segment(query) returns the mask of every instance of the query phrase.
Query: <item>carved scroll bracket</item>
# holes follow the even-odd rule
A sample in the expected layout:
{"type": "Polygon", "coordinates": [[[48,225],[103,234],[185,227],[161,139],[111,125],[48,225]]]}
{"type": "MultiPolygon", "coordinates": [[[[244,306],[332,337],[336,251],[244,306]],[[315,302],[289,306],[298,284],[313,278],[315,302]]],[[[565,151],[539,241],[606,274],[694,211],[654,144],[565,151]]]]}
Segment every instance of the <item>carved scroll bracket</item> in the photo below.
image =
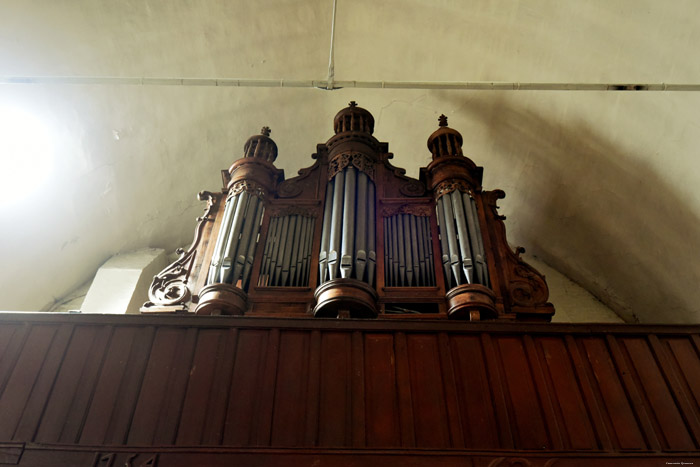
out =
{"type": "Polygon", "coordinates": [[[381,217],[389,217],[400,214],[410,214],[415,216],[424,217],[429,217],[433,208],[430,206],[423,204],[404,204],[396,206],[386,206],[382,207],[381,212],[381,217]]]}
{"type": "Polygon", "coordinates": [[[149,301],[144,304],[143,308],[148,309],[153,307],[162,306],[184,305],[191,299],[191,293],[187,284],[195,259],[198,246],[202,239],[206,223],[214,220],[210,216],[213,208],[218,202],[218,196],[208,191],[202,191],[197,195],[200,201],[208,201],[204,214],[198,218],[193,242],[186,251],[179,247],[177,251],[179,258],[154,277],[149,290],[149,301]]]}
{"type": "Polygon", "coordinates": [[[329,161],[328,178],[330,180],[338,173],[350,165],[365,173],[373,181],[375,181],[375,168],[374,163],[371,158],[364,154],[352,152],[338,154],[329,161]]]}

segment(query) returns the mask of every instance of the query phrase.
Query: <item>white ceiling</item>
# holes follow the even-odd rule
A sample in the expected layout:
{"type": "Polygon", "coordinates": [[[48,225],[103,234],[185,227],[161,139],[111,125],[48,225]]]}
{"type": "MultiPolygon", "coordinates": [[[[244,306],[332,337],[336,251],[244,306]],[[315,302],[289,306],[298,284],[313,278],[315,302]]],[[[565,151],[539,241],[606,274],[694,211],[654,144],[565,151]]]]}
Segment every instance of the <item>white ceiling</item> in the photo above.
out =
{"type": "MultiPolygon", "coordinates": [[[[199,190],[220,188],[220,171],[241,155],[244,141],[268,124],[280,149],[277,165],[290,176],[311,163],[310,154],[332,135],[332,116],[352,99],[372,112],[376,118],[375,136],[389,143],[397,164],[413,176],[430,160],[425,140],[437,126],[437,115],[445,112],[451,126],[464,134],[464,152],[485,169],[484,187],[504,189],[508,195],[501,203],[511,243],[521,246],[581,284],[628,321],[700,323],[700,170],[700,92],[464,91],[256,88],[174,86],[0,84],[0,107],[18,107],[42,120],[52,133],[55,158],[47,183],[26,185],[13,202],[0,203],[1,310],[41,310],[89,279],[112,254],[148,246],[170,249],[188,244],[202,206],[194,197],[199,190]]],[[[335,51],[335,79],[349,80],[676,83],[700,83],[700,3],[694,0],[667,2],[633,0],[559,1],[398,1],[338,0],[335,51]]],[[[332,1],[190,1],[0,0],[0,76],[101,76],[239,78],[324,80],[327,74],[332,1]]]]}

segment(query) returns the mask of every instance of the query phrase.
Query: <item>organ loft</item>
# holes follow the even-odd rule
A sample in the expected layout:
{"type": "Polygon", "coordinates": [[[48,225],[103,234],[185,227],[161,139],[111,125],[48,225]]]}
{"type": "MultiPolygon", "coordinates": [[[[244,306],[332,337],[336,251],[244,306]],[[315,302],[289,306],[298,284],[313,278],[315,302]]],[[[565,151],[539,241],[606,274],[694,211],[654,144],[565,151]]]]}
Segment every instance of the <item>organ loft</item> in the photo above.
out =
{"type": "Polygon", "coordinates": [[[503,217],[498,214],[497,201],[506,195],[501,190],[487,191],[482,186],[483,168],[464,155],[462,134],[450,127],[444,114],[426,143],[433,162],[420,170],[419,180],[406,176],[404,170],[392,165],[388,144],[374,138],[374,116],[353,101],[333,119],[334,134],[326,143],[317,145],[312,166],[300,170],[297,177],[286,179],[274,164],[279,152],[267,126],[245,143],[242,157],[222,172],[224,188],[219,192],[202,191],[198,196],[207,203],[206,213],[198,219],[194,241],[187,251],[181,251],[180,258],[155,277],[143,313],[192,312],[198,315],[228,315],[332,318],[490,320],[549,321],[554,313],[544,278],[520,258],[521,248],[512,249],[507,242],[503,217]]]}
{"type": "Polygon", "coordinates": [[[700,458],[700,339],[697,326],[550,323],[553,312],[544,278],[520,258],[523,248],[510,248],[496,202],[506,194],[482,188],[482,169],[463,154],[463,138],[442,116],[426,144],[432,159],[415,180],[393,165],[388,145],[373,137],[373,116],[353,102],[334,117],[332,138],[317,146],[313,164],[288,180],[275,164],[279,152],[268,128],[247,140],[241,157],[223,172],[223,189],[198,193],[207,208],[197,221],[192,245],[155,277],[141,314],[0,313],[0,465],[114,467],[267,466],[368,467],[439,466],[450,467],[577,467],[640,466],[691,463],[700,458]]]}

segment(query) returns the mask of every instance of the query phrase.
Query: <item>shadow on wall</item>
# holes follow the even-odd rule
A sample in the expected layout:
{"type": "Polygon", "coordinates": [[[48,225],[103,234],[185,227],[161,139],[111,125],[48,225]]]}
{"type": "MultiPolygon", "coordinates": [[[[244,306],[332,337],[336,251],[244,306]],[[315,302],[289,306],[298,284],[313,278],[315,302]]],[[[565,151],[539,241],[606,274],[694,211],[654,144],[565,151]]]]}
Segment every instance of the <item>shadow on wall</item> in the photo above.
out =
{"type": "MultiPolygon", "coordinates": [[[[700,250],[700,221],[677,193],[641,160],[652,156],[630,157],[583,121],[559,120],[536,112],[533,106],[524,106],[520,100],[491,95],[465,100],[459,107],[459,112],[468,113],[468,118],[484,120],[492,150],[491,154],[476,154],[469,149],[469,135],[465,134],[465,153],[484,166],[488,177],[489,159],[516,172],[509,175],[516,187],[502,203],[509,205],[510,216],[506,223],[510,240],[515,240],[586,288],[628,322],[661,323],[696,323],[700,321],[700,295],[698,262],[693,253],[700,250]]],[[[500,188],[486,183],[485,189],[500,188]]]]}

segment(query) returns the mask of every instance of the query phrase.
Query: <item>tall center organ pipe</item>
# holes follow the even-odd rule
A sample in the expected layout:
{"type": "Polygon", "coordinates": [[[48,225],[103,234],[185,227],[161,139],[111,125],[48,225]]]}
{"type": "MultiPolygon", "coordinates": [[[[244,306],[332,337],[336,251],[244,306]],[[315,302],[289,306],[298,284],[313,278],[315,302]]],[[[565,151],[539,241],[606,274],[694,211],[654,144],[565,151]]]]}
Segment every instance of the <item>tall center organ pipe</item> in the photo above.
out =
{"type": "Polygon", "coordinates": [[[366,173],[349,164],[347,167],[335,174],[328,184],[325,202],[319,263],[321,283],[338,278],[353,278],[373,285],[376,263],[375,200],[375,185],[366,173]]]}
{"type": "Polygon", "coordinates": [[[475,284],[489,285],[488,271],[486,263],[482,236],[478,218],[476,203],[469,193],[457,189],[443,195],[437,200],[437,212],[441,239],[442,261],[448,285],[451,289],[454,285],[475,284]]]}
{"type": "Polygon", "coordinates": [[[249,281],[260,225],[264,210],[264,203],[262,198],[243,190],[228,197],[225,208],[221,225],[208,275],[207,284],[220,283],[227,283],[236,285],[240,279],[241,288],[246,289],[249,281]]]}

